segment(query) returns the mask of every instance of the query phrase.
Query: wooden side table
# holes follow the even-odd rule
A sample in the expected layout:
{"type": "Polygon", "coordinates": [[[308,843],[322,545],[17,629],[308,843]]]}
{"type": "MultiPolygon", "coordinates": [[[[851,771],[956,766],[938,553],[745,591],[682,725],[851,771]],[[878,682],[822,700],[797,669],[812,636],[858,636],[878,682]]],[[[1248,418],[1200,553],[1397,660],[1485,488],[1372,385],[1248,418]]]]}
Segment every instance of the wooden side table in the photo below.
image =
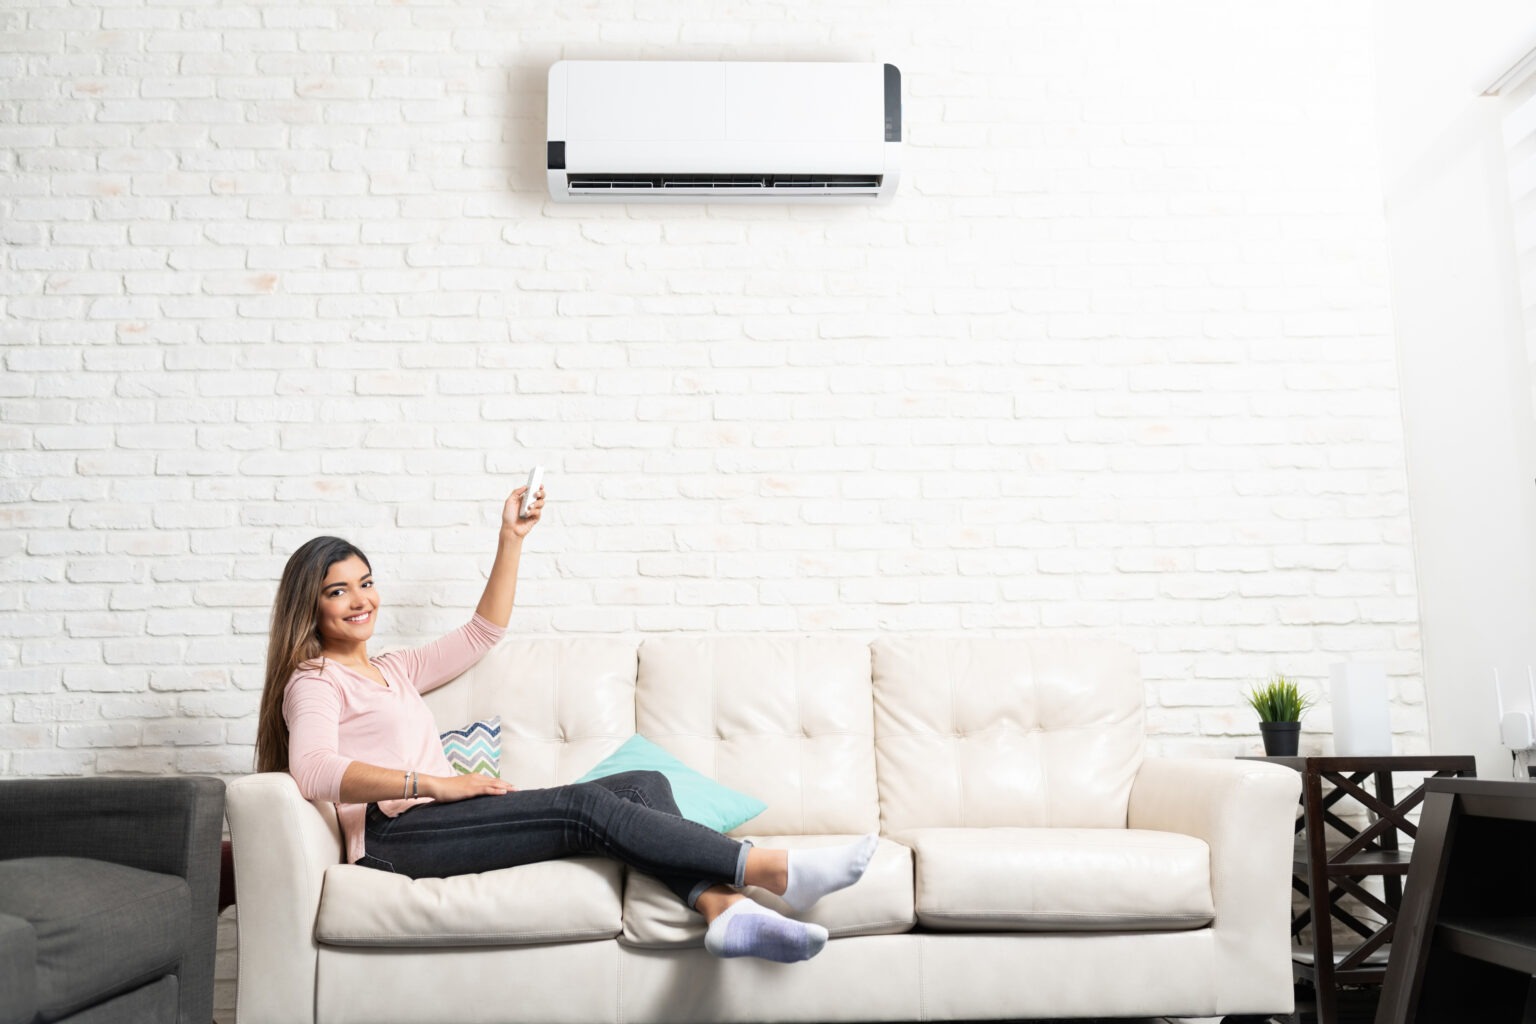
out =
{"type": "Polygon", "coordinates": [[[1310,983],[1316,992],[1317,1024],[1339,1024],[1338,994],[1341,987],[1383,984],[1387,954],[1403,898],[1403,879],[1409,871],[1411,850],[1401,840],[1413,840],[1419,830],[1408,816],[1424,798],[1424,782],[1418,778],[1401,799],[1396,796],[1395,772],[1439,777],[1475,775],[1475,757],[1456,756],[1271,757],[1251,758],[1289,766],[1302,774],[1303,782],[1296,832],[1302,839],[1293,870],[1293,888],[1307,898],[1307,906],[1294,916],[1291,927],[1293,941],[1311,926],[1311,963],[1300,957],[1293,960],[1293,975],[1310,983]],[[1335,950],[1333,924],[1336,920],[1362,938],[1355,946],[1335,950]],[[1348,895],[1382,919],[1379,925],[1364,921],[1337,902],[1348,895]],[[1360,828],[1346,820],[1343,801],[1351,801],[1373,820],[1360,828]],[[1376,895],[1362,884],[1368,877],[1381,877],[1383,896],[1376,895]]]}
{"type": "Polygon", "coordinates": [[[1412,860],[1406,896],[1376,1019],[1377,1024],[1495,1024],[1536,1021],[1536,876],[1531,859],[1536,846],[1536,782],[1438,778],[1426,784],[1427,793],[1420,822],[1422,834],[1412,860]]]}
{"type": "Polygon", "coordinates": [[[221,913],[235,902],[235,885],[231,841],[223,840],[221,844],[221,855],[218,906],[218,912],[221,913]]]}

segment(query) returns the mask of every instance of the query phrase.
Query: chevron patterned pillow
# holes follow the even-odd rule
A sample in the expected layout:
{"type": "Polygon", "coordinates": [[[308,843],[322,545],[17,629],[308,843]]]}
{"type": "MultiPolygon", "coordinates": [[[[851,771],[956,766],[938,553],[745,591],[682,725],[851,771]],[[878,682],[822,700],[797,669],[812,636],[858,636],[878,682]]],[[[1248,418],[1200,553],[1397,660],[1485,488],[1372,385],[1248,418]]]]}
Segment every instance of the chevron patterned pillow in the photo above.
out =
{"type": "Polygon", "coordinates": [[[501,752],[501,721],[498,715],[485,720],[473,722],[461,728],[442,732],[440,736],[446,758],[457,774],[477,773],[500,778],[499,764],[501,752]]]}

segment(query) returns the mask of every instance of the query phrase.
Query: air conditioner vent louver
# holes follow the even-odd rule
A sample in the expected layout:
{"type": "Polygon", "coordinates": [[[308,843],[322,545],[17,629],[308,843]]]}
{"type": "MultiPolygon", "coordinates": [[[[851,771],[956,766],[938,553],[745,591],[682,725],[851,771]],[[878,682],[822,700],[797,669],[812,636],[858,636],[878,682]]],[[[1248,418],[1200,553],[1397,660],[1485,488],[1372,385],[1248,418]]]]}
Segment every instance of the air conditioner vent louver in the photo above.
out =
{"type": "Polygon", "coordinates": [[[833,195],[877,195],[882,183],[881,177],[864,175],[791,175],[629,174],[625,175],[572,173],[565,176],[570,193],[597,192],[648,192],[654,190],[670,190],[711,194],[721,192],[738,192],[750,195],[776,190],[833,195]]]}
{"type": "Polygon", "coordinates": [[[558,201],[607,202],[856,202],[888,199],[896,190],[901,132],[899,71],[892,65],[836,63],[560,61],[550,68],[547,172],[551,196],[558,201]]]}

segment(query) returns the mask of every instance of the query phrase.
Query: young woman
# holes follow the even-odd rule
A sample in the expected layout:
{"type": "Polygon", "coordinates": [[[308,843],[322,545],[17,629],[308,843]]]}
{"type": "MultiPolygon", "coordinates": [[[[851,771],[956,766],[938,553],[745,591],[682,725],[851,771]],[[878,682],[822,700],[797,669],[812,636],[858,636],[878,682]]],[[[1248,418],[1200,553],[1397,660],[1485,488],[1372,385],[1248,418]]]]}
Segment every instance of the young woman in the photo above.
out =
{"type": "Polygon", "coordinates": [[[541,518],[545,494],[541,487],[525,518],[517,514],[525,488],[518,488],[505,502],[495,560],[475,614],[467,624],[424,647],[368,656],[381,601],[367,557],[355,546],[336,537],[318,537],[301,546],[285,565],[274,604],[257,739],[257,771],[290,771],[305,798],[334,801],[346,842],[348,862],[422,878],[479,872],[574,855],[607,855],[658,878],[707,920],[706,948],[719,957],[752,956],[789,963],[814,957],[828,941],[825,928],[784,917],[746,897],[734,887],[759,885],[799,910],[861,878],[878,840],[873,834],[846,846],[790,852],[762,850],[680,817],[665,775],[634,771],[583,784],[523,792],[497,777],[455,774],[443,754],[436,726],[420,695],[466,671],[502,637],[511,614],[523,542],[541,518]]]}

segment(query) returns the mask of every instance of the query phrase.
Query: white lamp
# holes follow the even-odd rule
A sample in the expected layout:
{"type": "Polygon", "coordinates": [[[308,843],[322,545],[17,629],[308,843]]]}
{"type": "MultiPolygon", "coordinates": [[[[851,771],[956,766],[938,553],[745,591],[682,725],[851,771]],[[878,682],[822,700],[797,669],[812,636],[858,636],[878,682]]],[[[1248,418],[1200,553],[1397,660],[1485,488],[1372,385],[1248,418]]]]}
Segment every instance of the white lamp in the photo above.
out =
{"type": "Polygon", "coordinates": [[[1392,754],[1392,734],[1390,721],[1388,684],[1384,664],[1362,662],[1331,665],[1331,700],[1334,722],[1334,753],[1340,756],[1367,756],[1388,755],[1392,754]]]}
{"type": "MultiPolygon", "coordinates": [[[[1499,721],[1501,742],[1515,752],[1531,749],[1536,743],[1536,733],[1533,733],[1533,715],[1520,711],[1506,712],[1502,698],[1502,689],[1498,669],[1494,667],[1493,672],[1499,721]]],[[[1528,665],[1528,683],[1530,688],[1533,712],[1536,713],[1536,677],[1528,665]]]]}

